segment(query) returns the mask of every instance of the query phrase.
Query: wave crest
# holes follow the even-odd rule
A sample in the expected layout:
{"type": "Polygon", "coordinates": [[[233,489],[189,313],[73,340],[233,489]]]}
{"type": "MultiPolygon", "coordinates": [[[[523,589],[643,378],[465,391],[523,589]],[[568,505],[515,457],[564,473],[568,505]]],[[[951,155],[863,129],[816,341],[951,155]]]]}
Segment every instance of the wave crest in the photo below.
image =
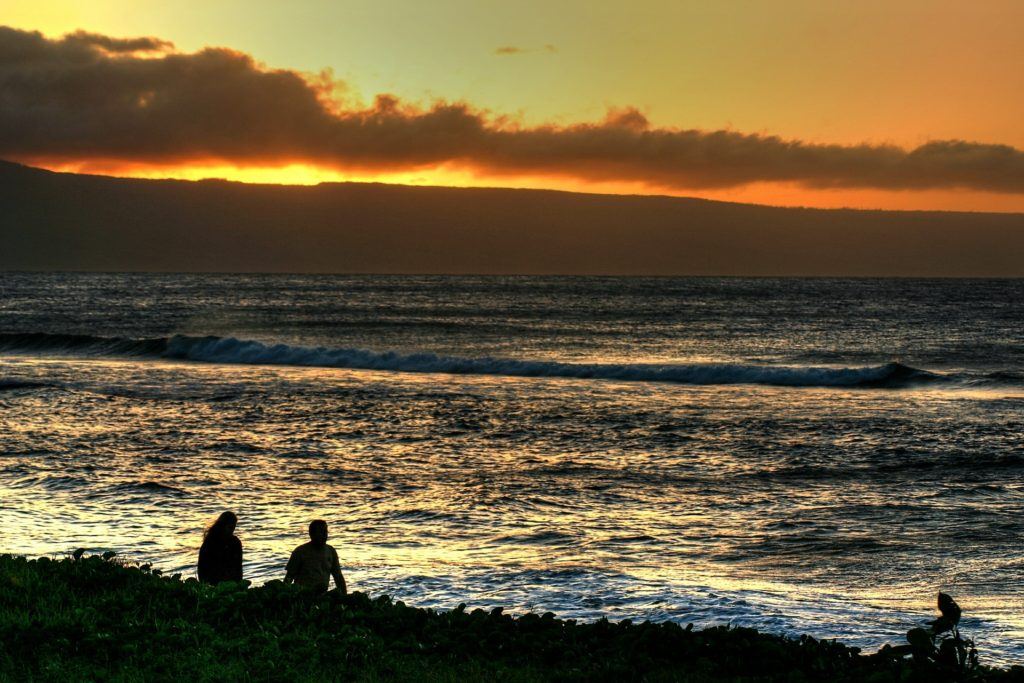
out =
{"type": "Polygon", "coordinates": [[[507,359],[441,356],[430,353],[405,354],[348,348],[303,347],[219,337],[194,337],[176,336],[169,339],[163,357],[204,362],[323,367],[427,373],[462,374],[681,383],[698,385],[753,384],[780,386],[886,386],[938,379],[937,375],[896,363],[858,368],[791,367],[735,364],[587,364],[507,359]]]}
{"type": "Polygon", "coordinates": [[[863,367],[843,368],[808,366],[781,366],[717,363],[695,364],[649,364],[571,363],[509,359],[444,356],[428,353],[379,352],[354,348],[304,347],[214,336],[196,337],[179,335],[168,338],[142,339],[33,333],[29,334],[0,334],[0,351],[93,356],[160,358],[213,363],[321,367],[427,373],[461,374],[675,383],[697,385],[748,384],[799,387],[897,387],[926,382],[944,381],[951,378],[896,363],[863,367]]]}

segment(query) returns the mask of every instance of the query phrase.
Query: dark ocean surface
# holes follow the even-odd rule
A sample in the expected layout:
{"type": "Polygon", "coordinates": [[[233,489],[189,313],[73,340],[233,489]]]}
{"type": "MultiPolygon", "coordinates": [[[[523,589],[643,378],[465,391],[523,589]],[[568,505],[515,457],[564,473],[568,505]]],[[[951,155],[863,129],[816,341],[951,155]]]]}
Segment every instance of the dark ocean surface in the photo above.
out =
{"type": "Polygon", "coordinates": [[[351,587],[423,606],[502,606],[511,611],[552,611],[561,617],[667,619],[706,625],[732,622],[781,633],[834,637],[873,649],[931,617],[936,591],[950,591],[966,610],[965,633],[977,637],[983,662],[1024,660],[1024,280],[912,280],[529,278],[0,274],[0,551],[35,554],[109,550],[191,576],[203,526],[225,508],[239,513],[247,577],[258,582],[282,576],[285,560],[314,516],[327,519],[351,587]]]}

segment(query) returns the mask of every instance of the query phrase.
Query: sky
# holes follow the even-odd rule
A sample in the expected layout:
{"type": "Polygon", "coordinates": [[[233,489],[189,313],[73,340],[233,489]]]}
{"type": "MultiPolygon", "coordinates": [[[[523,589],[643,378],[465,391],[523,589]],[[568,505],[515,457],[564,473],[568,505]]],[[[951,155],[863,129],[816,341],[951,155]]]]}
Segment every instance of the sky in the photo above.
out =
{"type": "Polygon", "coordinates": [[[218,178],[296,184],[348,179],[423,184],[540,187],[598,192],[669,194],[771,204],[1024,212],[1024,49],[1024,3],[1014,0],[867,0],[829,3],[795,0],[708,2],[358,2],[187,0],[168,2],[0,0],[0,102],[0,157],[57,169],[147,177],[218,178]]]}

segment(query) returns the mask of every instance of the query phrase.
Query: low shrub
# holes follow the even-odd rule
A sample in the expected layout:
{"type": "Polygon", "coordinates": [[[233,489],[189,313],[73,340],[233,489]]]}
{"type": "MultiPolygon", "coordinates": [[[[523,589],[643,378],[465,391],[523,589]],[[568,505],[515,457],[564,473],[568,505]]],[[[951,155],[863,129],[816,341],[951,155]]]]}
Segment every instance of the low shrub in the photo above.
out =
{"type": "Polygon", "coordinates": [[[816,681],[1024,681],[1023,670],[993,670],[971,664],[953,666],[933,633],[929,651],[923,640],[869,656],[837,642],[806,637],[790,639],[741,628],[721,627],[698,630],[672,623],[557,620],[552,614],[508,616],[499,609],[437,611],[410,607],[385,596],[374,598],[361,593],[315,595],[277,580],[255,588],[244,582],[209,586],[178,576],[166,577],[154,570],[81,553],[63,560],[0,556],[0,680],[101,680],[140,681],[468,680],[816,681]]]}

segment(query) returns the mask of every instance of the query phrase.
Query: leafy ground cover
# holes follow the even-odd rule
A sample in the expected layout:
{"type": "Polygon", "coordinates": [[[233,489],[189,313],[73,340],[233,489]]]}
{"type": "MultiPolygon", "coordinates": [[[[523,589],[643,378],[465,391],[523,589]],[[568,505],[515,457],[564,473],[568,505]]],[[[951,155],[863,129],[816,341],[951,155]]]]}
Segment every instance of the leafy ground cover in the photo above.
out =
{"type": "Polygon", "coordinates": [[[67,680],[160,681],[486,680],[798,681],[1024,681],[1024,669],[996,670],[977,667],[965,671],[934,655],[923,640],[868,656],[839,643],[810,638],[788,639],[743,628],[694,629],[670,623],[590,622],[557,619],[551,614],[512,617],[499,611],[427,610],[359,593],[314,595],[276,580],[257,588],[236,582],[213,587],[118,562],[115,557],[81,557],[33,560],[7,555],[0,556],[0,680],[34,681],[67,680]]]}

